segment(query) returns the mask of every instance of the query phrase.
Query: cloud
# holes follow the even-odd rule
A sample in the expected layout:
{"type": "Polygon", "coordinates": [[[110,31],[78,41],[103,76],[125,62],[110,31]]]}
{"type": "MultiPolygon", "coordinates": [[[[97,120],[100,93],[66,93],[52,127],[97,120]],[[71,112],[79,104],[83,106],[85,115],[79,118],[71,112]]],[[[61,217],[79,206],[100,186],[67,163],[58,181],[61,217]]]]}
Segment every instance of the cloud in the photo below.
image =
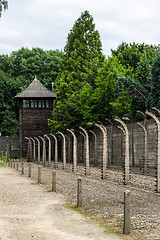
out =
{"type": "Polygon", "coordinates": [[[157,44],[159,43],[159,38],[160,32],[159,27],[160,17],[159,13],[160,5],[160,0],[154,0],[151,1],[147,0],[101,0],[97,1],[85,0],[61,0],[57,1],[49,0],[15,0],[13,1],[9,0],[9,9],[5,12],[3,12],[0,22],[0,54],[5,53],[9,53],[13,50],[17,50],[24,46],[29,48],[36,47],[40,47],[44,49],[63,49],[66,42],[68,33],[77,19],[83,11],[88,10],[93,17],[96,25],[101,37],[103,47],[103,51],[106,55],[110,54],[110,48],[115,49],[122,41],[131,42],[141,42],[157,44]]]}

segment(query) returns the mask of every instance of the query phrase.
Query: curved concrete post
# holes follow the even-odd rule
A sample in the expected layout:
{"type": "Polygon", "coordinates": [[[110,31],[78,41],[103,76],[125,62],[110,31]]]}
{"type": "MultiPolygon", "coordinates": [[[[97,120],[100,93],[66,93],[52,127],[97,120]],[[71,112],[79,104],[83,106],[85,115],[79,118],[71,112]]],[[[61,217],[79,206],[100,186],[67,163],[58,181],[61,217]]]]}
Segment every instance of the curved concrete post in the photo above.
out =
{"type": "Polygon", "coordinates": [[[62,132],[58,131],[58,133],[62,136],[63,140],[63,168],[65,171],[66,167],[66,141],[65,136],[62,132]]]}
{"type": "Polygon", "coordinates": [[[86,154],[85,169],[85,175],[88,175],[89,173],[89,136],[86,130],[80,126],[79,129],[80,129],[84,132],[86,141],[86,154]]]}
{"type": "Polygon", "coordinates": [[[107,142],[107,132],[106,128],[102,125],[95,123],[95,127],[96,126],[102,131],[103,137],[103,153],[102,166],[102,170],[101,175],[102,173],[101,177],[102,179],[106,179],[107,178],[106,173],[108,166],[108,157],[107,142]]]}
{"type": "Polygon", "coordinates": [[[82,160],[83,162],[85,158],[84,154],[85,156],[85,150],[86,142],[85,144],[86,138],[86,137],[84,133],[80,132],[79,132],[81,136],[82,134],[84,141],[84,143],[82,147],[82,160]]]}
{"type": "Polygon", "coordinates": [[[29,138],[32,140],[33,144],[33,158],[35,162],[36,159],[36,154],[35,141],[32,137],[29,138]]]}
{"type": "Polygon", "coordinates": [[[25,138],[27,141],[28,139],[28,145],[29,157],[29,161],[32,161],[32,144],[30,138],[26,137],[25,138]]]}
{"type": "MultiPolygon", "coordinates": [[[[158,139],[157,154],[157,184],[156,189],[157,193],[160,193],[160,122],[158,118],[153,114],[147,111],[144,113],[152,117],[155,121],[157,125],[158,131],[158,139]]],[[[160,113],[160,111],[158,109],[154,108],[152,109],[157,110],[158,110],[158,113],[160,113]]]]}
{"type": "Polygon", "coordinates": [[[45,142],[45,138],[44,138],[40,136],[38,137],[42,140],[43,146],[42,150],[43,148],[42,158],[42,163],[45,168],[46,164],[46,149],[45,142]]]}
{"type": "Polygon", "coordinates": [[[141,112],[143,111],[137,110],[137,113],[141,114],[144,120],[144,126],[146,129],[147,125],[147,118],[145,114],[146,113],[141,112]]]}
{"type": "Polygon", "coordinates": [[[124,166],[124,162],[125,150],[125,145],[124,147],[125,143],[125,139],[124,141],[125,133],[125,131],[123,127],[119,126],[118,127],[122,132],[122,136],[121,134],[122,138],[122,142],[121,145],[122,149],[121,158],[121,164],[124,168],[123,164],[124,166]]]}
{"type": "Polygon", "coordinates": [[[144,164],[143,168],[144,174],[147,173],[148,168],[147,159],[147,140],[148,142],[147,137],[148,139],[147,134],[147,129],[145,128],[146,127],[141,124],[142,123],[137,123],[137,125],[139,125],[143,130],[145,135],[144,146],[144,164]]]}
{"type": "Polygon", "coordinates": [[[40,163],[40,142],[38,138],[36,137],[33,138],[37,141],[38,145],[38,163],[40,163]]]}
{"type": "Polygon", "coordinates": [[[50,135],[54,138],[55,142],[55,150],[54,163],[54,167],[57,168],[58,166],[58,145],[56,136],[50,133],[50,135]]]}
{"type": "Polygon", "coordinates": [[[73,169],[72,167],[74,174],[76,172],[77,168],[77,138],[74,132],[68,129],[66,130],[71,133],[73,137],[73,141],[74,139],[73,144],[73,169]]]}
{"type": "Polygon", "coordinates": [[[110,141],[111,147],[111,155],[109,156],[111,156],[110,160],[111,158],[110,163],[112,166],[113,164],[113,122],[109,119],[105,118],[105,120],[109,122],[111,125],[111,141],[110,139],[111,143],[110,141]]]}
{"type": "Polygon", "coordinates": [[[91,133],[92,133],[94,137],[94,166],[97,166],[97,137],[95,133],[95,131],[94,133],[91,129],[90,132],[91,133]]]}
{"type": "Polygon", "coordinates": [[[125,132],[124,128],[123,128],[120,126],[117,127],[122,131],[124,136],[125,136],[125,132]]]}
{"type": "Polygon", "coordinates": [[[51,142],[50,138],[46,135],[44,135],[44,138],[47,138],[49,142],[48,156],[48,167],[52,166],[51,165],[51,142]]]}
{"type": "Polygon", "coordinates": [[[125,185],[129,185],[130,183],[130,177],[129,162],[129,132],[127,126],[120,118],[116,117],[115,116],[114,120],[120,123],[121,123],[122,127],[123,126],[125,133],[125,159],[124,174],[124,183],[125,185]]]}
{"type": "Polygon", "coordinates": [[[65,136],[67,140],[68,145],[67,149],[67,153],[68,153],[67,159],[70,164],[71,160],[71,143],[70,139],[66,134],[65,136]]]}

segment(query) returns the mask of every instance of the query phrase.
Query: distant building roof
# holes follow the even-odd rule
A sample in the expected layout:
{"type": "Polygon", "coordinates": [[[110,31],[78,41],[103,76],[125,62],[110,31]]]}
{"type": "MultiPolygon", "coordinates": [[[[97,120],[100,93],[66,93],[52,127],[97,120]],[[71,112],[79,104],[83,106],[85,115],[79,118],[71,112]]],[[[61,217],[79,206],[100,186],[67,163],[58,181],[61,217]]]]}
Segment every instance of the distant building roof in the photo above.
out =
{"type": "Polygon", "coordinates": [[[28,87],[27,89],[20,93],[16,96],[15,97],[16,99],[21,98],[54,98],[56,97],[55,93],[52,92],[47,89],[40,81],[35,78],[32,82],[28,87]]]}

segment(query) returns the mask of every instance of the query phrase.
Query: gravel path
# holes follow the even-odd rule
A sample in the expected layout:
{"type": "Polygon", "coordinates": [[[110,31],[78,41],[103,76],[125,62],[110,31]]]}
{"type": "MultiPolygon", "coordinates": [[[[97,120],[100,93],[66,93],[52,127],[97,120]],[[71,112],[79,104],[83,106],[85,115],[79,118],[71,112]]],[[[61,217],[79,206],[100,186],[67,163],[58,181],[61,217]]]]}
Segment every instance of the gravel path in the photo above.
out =
{"type": "MultiPolygon", "coordinates": [[[[65,196],[66,201],[70,203],[72,206],[76,206],[77,178],[82,177],[83,193],[83,207],[81,211],[88,214],[88,216],[101,222],[108,227],[112,228],[118,233],[122,234],[123,224],[124,192],[127,188],[131,193],[131,211],[132,233],[128,236],[122,236],[126,239],[143,240],[160,240],[160,194],[155,193],[155,181],[154,177],[137,174],[131,174],[131,186],[123,186],[123,176],[121,171],[115,170],[108,170],[107,172],[108,180],[100,180],[100,168],[91,167],[89,176],[84,176],[84,170],[82,166],[78,166],[78,170],[76,174],[71,172],[71,165],[67,163],[67,169],[64,171],[60,162],[56,170],[53,167],[47,168],[42,167],[42,183],[49,191],[51,187],[52,170],[56,171],[57,180],[57,192],[65,196]]],[[[32,163],[32,177],[36,182],[38,178],[38,164],[32,163]]],[[[25,163],[25,175],[28,176],[28,163],[25,163]]],[[[21,169],[21,165],[19,162],[19,166],[21,169]]]]}
{"type": "Polygon", "coordinates": [[[14,240],[52,240],[50,239],[59,240],[119,240],[120,238],[110,233],[106,233],[105,230],[93,224],[90,220],[75,212],[64,207],[65,199],[59,194],[47,191],[43,186],[30,179],[20,175],[19,173],[8,168],[0,168],[0,235],[0,239],[7,240],[13,239],[14,240]]]}

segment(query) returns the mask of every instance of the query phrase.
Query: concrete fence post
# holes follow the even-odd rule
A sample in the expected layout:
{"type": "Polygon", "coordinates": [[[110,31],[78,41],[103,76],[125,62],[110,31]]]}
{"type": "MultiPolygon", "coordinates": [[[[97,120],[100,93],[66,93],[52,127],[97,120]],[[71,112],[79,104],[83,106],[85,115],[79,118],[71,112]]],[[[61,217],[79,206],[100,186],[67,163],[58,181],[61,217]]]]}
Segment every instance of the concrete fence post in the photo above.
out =
{"type": "Polygon", "coordinates": [[[56,192],[56,172],[52,172],[52,190],[51,188],[52,192],[56,192]]]}
{"type": "Polygon", "coordinates": [[[5,163],[9,162],[8,161],[8,152],[6,150],[5,155],[5,163]]]}
{"type": "Polygon", "coordinates": [[[68,129],[66,130],[68,131],[72,134],[73,138],[73,164],[72,167],[73,165],[72,169],[74,173],[77,171],[77,138],[75,134],[72,130],[68,129]]]}
{"type": "Polygon", "coordinates": [[[28,173],[28,177],[31,177],[31,163],[29,163],[28,173]]]}
{"type": "Polygon", "coordinates": [[[27,140],[28,140],[28,149],[27,153],[28,157],[27,156],[28,159],[26,160],[30,162],[31,160],[32,162],[32,146],[31,139],[27,137],[24,138],[27,140]]]}
{"type": "Polygon", "coordinates": [[[3,154],[3,150],[1,153],[1,161],[4,161],[3,154]]]}
{"type": "Polygon", "coordinates": [[[130,183],[130,174],[129,159],[129,132],[127,126],[120,118],[116,117],[115,116],[114,120],[120,123],[121,123],[122,127],[123,126],[125,133],[125,157],[124,172],[124,183],[125,185],[129,185],[130,183]]]}
{"type": "Polygon", "coordinates": [[[62,136],[63,140],[63,170],[66,170],[66,141],[65,136],[62,132],[58,131],[58,133],[62,136]]]}
{"type": "Polygon", "coordinates": [[[123,233],[125,234],[129,234],[131,231],[131,223],[130,208],[130,192],[129,190],[125,190],[124,195],[124,222],[123,233]]]}
{"type": "Polygon", "coordinates": [[[84,132],[85,136],[85,142],[86,148],[86,152],[85,167],[85,175],[88,175],[90,172],[90,163],[89,159],[90,161],[89,156],[89,137],[88,133],[85,129],[80,126],[79,129],[80,129],[84,132]]]}
{"type": "Polygon", "coordinates": [[[38,166],[38,183],[41,183],[41,166],[38,166]]]}
{"type": "MultiPolygon", "coordinates": [[[[156,169],[157,167],[156,176],[156,192],[159,193],[160,193],[160,122],[158,118],[153,114],[147,111],[144,113],[152,117],[155,121],[157,125],[158,134],[157,139],[158,137],[157,142],[157,164],[156,169]]],[[[152,109],[156,110],[160,115],[160,110],[156,109],[158,108],[153,107],[152,109]]]]}
{"type": "Polygon", "coordinates": [[[33,151],[33,159],[35,162],[36,158],[36,154],[35,141],[32,137],[29,138],[32,140],[33,144],[33,149],[32,147],[33,151]]]}
{"type": "Polygon", "coordinates": [[[46,152],[45,139],[43,137],[39,136],[39,137],[42,141],[42,151],[43,149],[42,156],[42,163],[45,168],[46,162],[46,152]]]}
{"type": "Polygon", "coordinates": [[[142,123],[137,123],[137,125],[138,125],[143,129],[144,133],[144,156],[143,169],[143,173],[146,174],[148,170],[147,153],[147,140],[148,142],[147,138],[148,139],[147,135],[147,131],[146,127],[141,124],[142,123]]]}
{"type": "Polygon", "coordinates": [[[94,133],[91,129],[89,132],[93,134],[94,138],[94,166],[97,166],[98,165],[97,158],[97,137],[95,133],[95,131],[94,133]]]}
{"type": "Polygon", "coordinates": [[[113,165],[113,122],[109,119],[105,118],[105,120],[109,122],[111,126],[110,133],[111,134],[110,137],[110,162],[109,160],[108,165],[113,165]]]}
{"type": "Polygon", "coordinates": [[[77,208],[81,208],[82,206],[82,179],[80,178],[78,178],[77,187],[77,208]]]}
{"type": "Polygon", "coordinates": [[[23,176],[24,173],[24,163],[22,161],[22,169],[21,172],[23,176]]]}
{"type": "Polygon", "coordinates": [[[40,165],[40,142],[38,138],[36,137],[33,138],[37,141],[38,145],[38,151],[37,149],[38,154],[38,158],[37,156],[38,162],[40,165]]]}
{"type": "Polygon", "coordinates": [[[16,170],[18,171],[19,169],[19,163],[17,162],[16,170]]]}
{"type": "Polygon", "coordinates": [[[95,126],[99,128],[102,132],[103,136],[103,153],[102,162],[101,173],[101,177],[102,179],[106,179],[107,177],[108,160],[108,149],[106,148],[108,148],[107,144],[108,146],[107,141],[107,129],[103,125],[95,123],[95,126]]]}
{"type": "Polygon", "coordinates": [[[46,135],[44,135],[44,138],[47,138],[49,143],[48,154],[48,167],[52,166],[51,165],[51,142],[50,138],[46,135]]]}
{"type": "Polygon", "coordinates": [[[58,166],[58,145],[56,136],[50,133],[50,135],[54,138],[55,142],[55,149],[54,162],[54,167],[57,168],[58,166]]]}

